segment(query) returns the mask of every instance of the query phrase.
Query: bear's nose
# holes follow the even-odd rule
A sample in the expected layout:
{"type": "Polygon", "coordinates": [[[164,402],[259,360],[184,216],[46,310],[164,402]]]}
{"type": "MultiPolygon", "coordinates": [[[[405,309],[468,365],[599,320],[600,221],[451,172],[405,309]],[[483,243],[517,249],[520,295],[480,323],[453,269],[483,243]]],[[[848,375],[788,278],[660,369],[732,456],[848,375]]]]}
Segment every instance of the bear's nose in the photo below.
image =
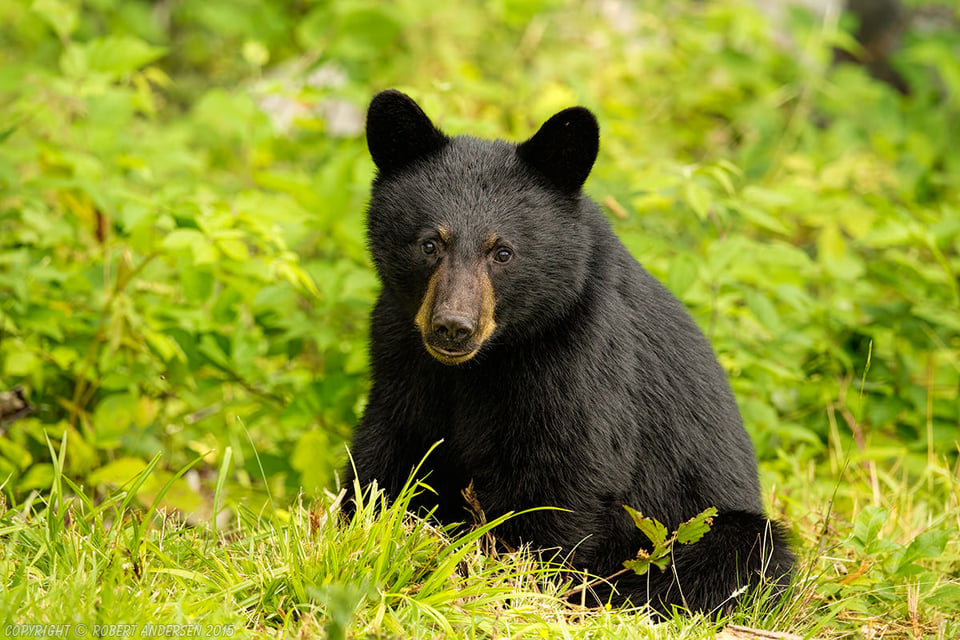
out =
{"type": "Polygon", "coordinates": [[[476,328],[475,322],[469,318],[460,315],[452,314],[443,314],[434,316],[432,326],[434,334],[444,342],[451,345],[461,345],[474,335],[476,328]]]}

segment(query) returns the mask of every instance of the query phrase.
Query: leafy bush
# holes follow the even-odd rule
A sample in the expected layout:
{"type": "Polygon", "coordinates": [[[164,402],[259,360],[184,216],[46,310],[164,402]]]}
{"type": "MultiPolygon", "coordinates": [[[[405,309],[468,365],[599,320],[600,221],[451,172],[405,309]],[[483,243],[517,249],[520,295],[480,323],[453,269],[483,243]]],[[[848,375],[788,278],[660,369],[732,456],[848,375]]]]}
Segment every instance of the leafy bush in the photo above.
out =
{"type": "Polygon", "coordinates": [[[397,84],[413,92],[449,131],[520,138],[558,108],[582,102],[600,113],[604,147],[588,191],[607,206],[628,248],[683,299],[708,331],[734,385],[768,480],[782,484],[804,461],[897,459],[918,473],[933,456],[954,457],[960,410],[960,161],[946,132],[960,130],[960,81],[952,64],[959,38],[948,31],[905,43],[896,62],[911,81],[912,96],[901,96],[855,67],[830,65],[830,45],[850,42],[840,30],[805,19],[792,20],[786,39],[757,14],[734,2],[584,5],[561,2],[426,5],[408,0],[395,3],[186,0],[176,3],[39,0],[0,7],[0,137],[0,391],[24,387],[36,411],[8,426],[0,444],[0,475],[10,496],[49,486],[51,470],[45,441],[71,435],[67,471],[97,491],[125,481],[160,450],[166,470],[179,468],[197,453],[206,457],[192,479],[213,478],[223,447],[231,444],[239,464],[231,488],[234,499],[265,490],[278,497],[331,485],[366,391],[365,318],[377,290],[363,242],[363,203],[372,168],[362,143],[362,109],[374,90],[397,84]]]}
{"type": "MultiPolygon", "coordinates": [[[[5,143],[0,151],[0,293],[0,363],[4,388],[24,385],[37,409],[33,417],[16,422],[1,442],[0,476],[16,478],[6,488],[19,492],[50,486],[45,438],[72,434],[68,471],[98,486],[126,481],[158,450],[170,453],[165,465],[176,469],[195,453],[207,454],[212,464],[224,444],[234,443],[242,461],[241,481],[264,475],[285,491],[328,484],[340,453],[333,453],[356,419],[357,397],[362,391],[364,314],[375,283],[365,268],[358,218],[344,225],[321,206],[321,188],[273,163],[276,152],[294,153],[247,90],[206,89],[182,115],[164,101],[176,81],[156,63],[168,50],[131,35],[89,33],[102,14],[72,10],[65,3],[37,3],[0,9],[11,31],[34,34],[41,51],[57,47],[43,21],[57,26],[62,43],[58,60],[34,56],[8,66],[2,81],[5,143]],[[313,259],[303,264],[293,246],[309,246],[313,259]],[[258,461],[250,455],[256,446],[264,452],[258,461]]],[[[351,147],[338,152],[340,168],[354,164],[362,146],[355,138],[347,145],[324,141],[297,151],[351,147]]],[[[7,59],[18,50],[7,39],[7,59]]]]}

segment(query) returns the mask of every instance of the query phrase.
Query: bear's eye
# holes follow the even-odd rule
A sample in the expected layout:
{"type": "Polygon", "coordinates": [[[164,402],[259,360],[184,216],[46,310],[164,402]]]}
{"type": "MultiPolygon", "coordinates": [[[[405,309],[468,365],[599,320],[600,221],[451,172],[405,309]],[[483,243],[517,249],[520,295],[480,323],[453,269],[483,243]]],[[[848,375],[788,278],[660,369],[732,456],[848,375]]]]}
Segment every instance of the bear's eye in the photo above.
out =
{"type": "Polygon", "coordinates": [[[427,240],[421,243],[421,248],[422,252],[426,255],[435,255],[437,251],[437,244],[431,240],[427,240]]]}
{"type": "Polygon", "coordinates": [[[500,248],[495,252],[494,256],[494,260],[499,263],[504,264],[510,261],[513,255],[513,253],[510,249],[506,248],[500,248]]]}

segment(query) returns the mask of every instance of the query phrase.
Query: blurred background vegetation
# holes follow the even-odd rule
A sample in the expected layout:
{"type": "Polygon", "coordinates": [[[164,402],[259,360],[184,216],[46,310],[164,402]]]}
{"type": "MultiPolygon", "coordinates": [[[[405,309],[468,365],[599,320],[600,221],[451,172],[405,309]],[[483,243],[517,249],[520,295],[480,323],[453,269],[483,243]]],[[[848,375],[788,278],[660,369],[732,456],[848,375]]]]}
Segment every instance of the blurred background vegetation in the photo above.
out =
{"type": "Polygon", "coordinates": [[[828,499],[844,464],[863,473],[878,496],[889,477],[923,479],[931,462],[948,469],[956,465],[960,424],[960,45],[956,6],[929,1],[904,4],[895,46],[882,54],[900,84],[876,80],[864,66],[836,61],[864,56],[855,16],[785,9],[772,18],[744,1],[509,0],[427,3],[416,0],[7,0],[0,4],[0,394],[0,485],[14,504],[50,486],[53,471],[48,446],[68,434],[67,474],[96,496],[128,481],[160,452],[160,465],[141,490],[146,499],[193,458],[203,458],[163,499],[191,517],[210,517],[212,489],[225,447],[231,446],[235,463],[225,495],[256,508],[269,494],[278,505],[332,487],[367,392],[366,319],[378,288],[363,241],[364,204],[373,170],[361,131],[366,104],[376,91],[394,86],[412,94],[447,132],[522,140],[555,111],[578,103],[595,110],[602,126],[602,151],[586,191],[605,206],[618,233],[637,258],[685,302],[706,331],[730,376],[778,512],[798,522],[824,507],[809,503],[811,486],[828,499]]]}

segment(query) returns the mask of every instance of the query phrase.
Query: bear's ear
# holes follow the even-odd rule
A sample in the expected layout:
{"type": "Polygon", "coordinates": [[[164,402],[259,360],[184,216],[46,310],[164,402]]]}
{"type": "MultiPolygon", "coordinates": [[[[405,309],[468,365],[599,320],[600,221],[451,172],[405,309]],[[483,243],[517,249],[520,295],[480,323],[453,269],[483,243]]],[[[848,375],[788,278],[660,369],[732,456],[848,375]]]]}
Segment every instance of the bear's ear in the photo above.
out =
{"type": "Polygon", "coordinates": [[[582,107],[572,107],[559,112],[544,123],[534,136],[518,146],[517,152],[521,159],[538,170],[563,191],[573,193],[579,191],[588,176],[597,156],[599,145],[599,129],[596,119],[590,111],[582,107]]]}
{"type": "Polygon", "coordinates": [[[396,90],[387,90],[376,95],[371,103],[367,114],[366,127],[368,149],[376,165],[381,172],[389,172],[403,167],[417,159],[439,150],[449,139],[436,128],[420,107],[408,96],[396,90]]]}

